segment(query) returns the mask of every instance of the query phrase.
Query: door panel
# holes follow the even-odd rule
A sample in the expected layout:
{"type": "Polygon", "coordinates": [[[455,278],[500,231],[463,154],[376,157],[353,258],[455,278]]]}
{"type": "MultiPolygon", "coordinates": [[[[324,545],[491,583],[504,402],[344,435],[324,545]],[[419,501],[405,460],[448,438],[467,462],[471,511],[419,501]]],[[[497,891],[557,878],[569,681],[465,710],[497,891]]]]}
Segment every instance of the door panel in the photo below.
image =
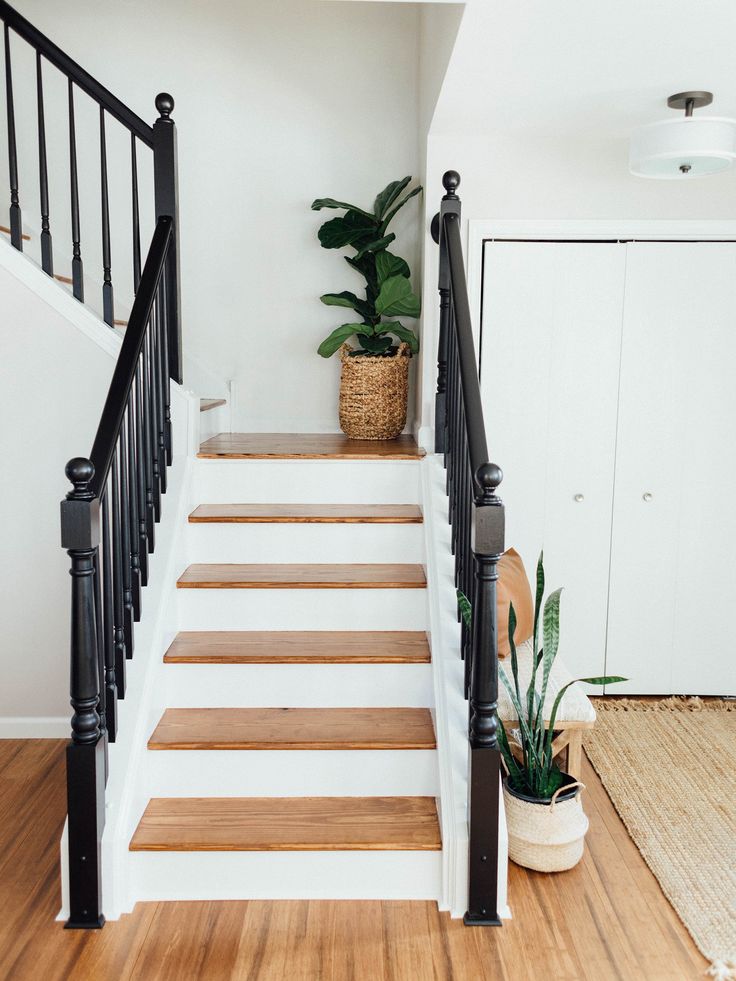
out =
{"type": "Polygon", "coordinates": [[[607,671],[628,675],[629,685],[616,687],[616,692],[657,693],[731,694],[736,690],[736,660],[728,649],[729,615],[736,591],[736,572],[732,556],[736,534],[733,487],[736,476],[736,382],[736,245],[729,243],[635,243],[628,246],[612,545],[607,671]]]}
{"type": "Polygon", "coordinates": [[[626,247],[610,243],[486,243],[484,257],[481,385],[490,456],[505,471],[500,493],[507,507],[507,546],[518,549],[532,581],[538,553],[544,545],[548,590],[563,585],[560,656],[574,674],[600,674],[604,667],[619,362],[626,247]]]}

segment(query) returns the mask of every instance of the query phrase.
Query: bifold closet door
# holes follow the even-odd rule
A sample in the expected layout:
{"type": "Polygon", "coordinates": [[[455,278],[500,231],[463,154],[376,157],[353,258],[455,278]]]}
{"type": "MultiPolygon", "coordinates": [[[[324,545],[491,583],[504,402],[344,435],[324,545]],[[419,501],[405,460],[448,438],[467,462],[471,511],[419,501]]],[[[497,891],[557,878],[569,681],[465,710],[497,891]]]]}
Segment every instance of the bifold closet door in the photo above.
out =
{"type": "Polygon", "coordinates": [[[626,247],[610,243],[487,243],[484,251],[481,384],[490,456],[505,471],[500,493],[507,506],[507,545],[520,552],[532,583],[539,550],[544,547],[548,590],[563,586],[560,655],[568,669],[579,675],[599,675],[604,668],[619,361],[626,247]]]}
{"type": "Polygon", "coordinates": [[[736,247],[730,243],[636,243],[628,245],[612,539],[607,671],[630,677],[629,685],[614,687],[617,693],[733,694],[736,690],[736,659],[732,649],[731,618],[736,590],[736,247]]]}

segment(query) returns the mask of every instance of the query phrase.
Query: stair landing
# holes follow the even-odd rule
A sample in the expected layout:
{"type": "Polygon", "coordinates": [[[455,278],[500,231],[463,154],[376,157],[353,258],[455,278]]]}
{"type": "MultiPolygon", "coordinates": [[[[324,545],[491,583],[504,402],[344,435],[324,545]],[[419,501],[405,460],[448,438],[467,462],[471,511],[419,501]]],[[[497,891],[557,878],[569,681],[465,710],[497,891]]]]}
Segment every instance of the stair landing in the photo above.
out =
{"type": "Polygon", "coordinates": [[[402,435],[392,440],[360,440],[350,439],[343,434],[222,433],[208,439],[201,444],[198,456],[205,459],[334,459],[357,460],[417,460],[425,455],[411,435],[402,435]]]}

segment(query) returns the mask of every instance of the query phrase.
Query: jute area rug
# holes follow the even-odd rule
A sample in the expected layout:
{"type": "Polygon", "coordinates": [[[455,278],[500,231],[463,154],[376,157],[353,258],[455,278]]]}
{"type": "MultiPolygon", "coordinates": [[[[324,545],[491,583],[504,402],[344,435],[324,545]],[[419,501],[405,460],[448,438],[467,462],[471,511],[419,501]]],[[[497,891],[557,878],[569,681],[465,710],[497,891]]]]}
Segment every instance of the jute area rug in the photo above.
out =
{"type": "Polygon", "coordinates": [[[736,703],[692,698],[671,698],[653,701],[595,699],[598,722],[585,738],[585,750],[628,831],[666,895],[702,953],[712,963],[708,973],[720,981],[736,980],[736,703]]]}

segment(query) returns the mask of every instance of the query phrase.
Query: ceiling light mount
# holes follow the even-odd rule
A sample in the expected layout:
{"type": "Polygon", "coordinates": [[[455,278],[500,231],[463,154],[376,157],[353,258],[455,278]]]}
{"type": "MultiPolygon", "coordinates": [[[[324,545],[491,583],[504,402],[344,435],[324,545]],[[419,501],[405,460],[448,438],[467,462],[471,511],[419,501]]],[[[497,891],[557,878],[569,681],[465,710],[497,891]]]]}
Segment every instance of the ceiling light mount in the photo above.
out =
{"type": "Polygon", "coordinates": [[[685,110],[686,117],[692,117],[694,109],[704,108],[713,102],[713,93],[705,91],[686,91],[669,96],[667,103],[668,107],[677,110],[685,110]]]}

